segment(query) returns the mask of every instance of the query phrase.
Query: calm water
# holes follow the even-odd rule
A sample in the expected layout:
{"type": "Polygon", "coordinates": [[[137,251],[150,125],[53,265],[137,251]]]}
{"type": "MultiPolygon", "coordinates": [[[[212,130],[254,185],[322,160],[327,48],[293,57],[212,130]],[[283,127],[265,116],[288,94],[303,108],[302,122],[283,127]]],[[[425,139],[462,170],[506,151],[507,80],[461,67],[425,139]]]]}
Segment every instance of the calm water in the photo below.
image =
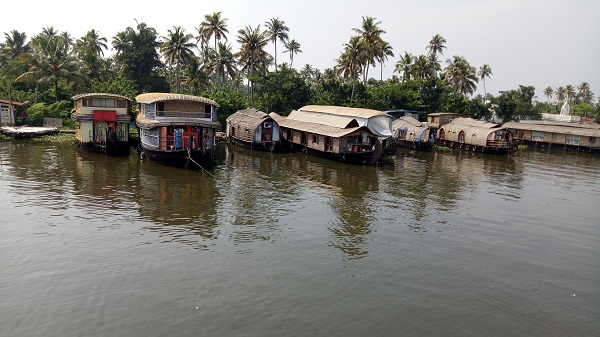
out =
{"type": "Polygon", "coordinates": [[[438,153],[399,152],[385,167],[348,166],[300,154],[271,154],[222,145],[219,163],[210,175],[140,161],[134,153],[128,158],[112,158],[76,150],[74,146],[23,141],[0,141],[0,336],[470,336],[600,336],[600,156],[578,153],[526,151],[510,158],[460,152],[438,153]]]}

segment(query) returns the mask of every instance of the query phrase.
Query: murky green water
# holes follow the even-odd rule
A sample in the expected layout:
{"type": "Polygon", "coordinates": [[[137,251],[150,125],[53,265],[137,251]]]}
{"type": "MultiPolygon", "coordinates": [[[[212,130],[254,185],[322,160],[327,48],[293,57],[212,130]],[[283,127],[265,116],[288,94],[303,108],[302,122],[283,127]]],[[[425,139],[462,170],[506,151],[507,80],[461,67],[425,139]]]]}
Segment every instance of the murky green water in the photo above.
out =
{"type": "Polygon", "coordinates": [[[23,141],[0,141],[0,336],[566,336],[599,336],[600,328],[600,156],[558,152],[522,152],[511,158],[459,152],[439,153],[400,152],[383,168],[345,165],[300,154],[263,153],[222,145],[219,154],[220,162],[210,175],[140,161],[133,152],[129,158],[112,158],[76,150],[74,146],[23,141]]]}

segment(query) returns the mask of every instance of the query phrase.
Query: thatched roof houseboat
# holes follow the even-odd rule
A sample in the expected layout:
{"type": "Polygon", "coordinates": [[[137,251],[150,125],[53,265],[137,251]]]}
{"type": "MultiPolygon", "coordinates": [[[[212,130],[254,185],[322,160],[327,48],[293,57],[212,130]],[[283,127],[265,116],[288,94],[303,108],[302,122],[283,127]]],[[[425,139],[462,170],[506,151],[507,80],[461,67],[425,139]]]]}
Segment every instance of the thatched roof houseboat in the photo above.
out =
{"type": "Polygon", "coordinates": [[[517,141],[535,147],[543,147],[566,150],[593,152],[600,152],[600,124],[586,124],[579,122],[566,122],[543,120],[524,120],[517,122],[507,122],[502,125],[512,131],[517,141]]]}
{"type": "Polygon", "coordinates": [[[441,112],[438,113],[431,113],[427,115],[427,125],[434,130],[438,130],[442,126],[452,121],[457,118],[464,117],[468,116],[461,114],[457,113],[441,112]]]}
{"type": "Polygon", "coordinates": [[[94,151],[110,155],[129,155],[130,151],[129,134],[129,124],[132,120],[131,109],[131,99],[125,96],[111,93],[84,93],[71,97],[75,104],[71,114],[74,121],[76,130],[75,135],[77,146],[94,151]]]}
{"type": "Polygon", "coordinates": [[[415,149],[423,151],[430,151],[434,141],[434,132],[429,128],[427,124],[419,121],[412,117],[407,116],[403,116],[392,121],[392,126],[393,138],[395,138],[397,144],[403,147],[411,149],[415,149]]]}
{"type": "Polygon", "coordinates": [[[271,151],[276,150],[280,148],[281,133],[279,124],[272,119],[267,113],[254,109],[244,109],[238,111],[231,115],[226,120],[226,135],[230,142],[244,146],[253,149],[271,151]]]}
{"type": "Polygon", "coordinates": [[[198,96],[168,93],[145,93],[137,96],[136,100],[139,105],[139,112],[135,120],[140,132],[140,144],[138,148],[141,158],[164,164],[195,169],[204,169],[213,167],[215,158],[215,136],[218,125],[216,111],[219,104],[212,100],[198,96]]]}
{"type": "Polygon", "coordinates": [[[516,144],[513,140],[513,135],[508,129],[497,124],[489,122],[460,117],[455,119],[451,122],[442,126],[438,130],[436,140],[438,144],[453,148],[457,148],[468,151],[474,151],[502,155],[508,155],[513,154],[516,150],[516,144]]]}
{"type": "Polygon", "coordinates": [[[283,117],[275,113],[269,115],[280,125],[282,133],[282,142],[292,149],[322,157],[343,162],[367,165],[371,165],[377,162],[383,152],[381,138],[386,139],[391,135],[391,128],[386,130],[387,121],[391,121],[391,117],[375,110],[352,108],[320,106],[308,106],[291,112],[289,116],[283,117]],[[383,119],[377,118],[383,115],[383,119]]]}

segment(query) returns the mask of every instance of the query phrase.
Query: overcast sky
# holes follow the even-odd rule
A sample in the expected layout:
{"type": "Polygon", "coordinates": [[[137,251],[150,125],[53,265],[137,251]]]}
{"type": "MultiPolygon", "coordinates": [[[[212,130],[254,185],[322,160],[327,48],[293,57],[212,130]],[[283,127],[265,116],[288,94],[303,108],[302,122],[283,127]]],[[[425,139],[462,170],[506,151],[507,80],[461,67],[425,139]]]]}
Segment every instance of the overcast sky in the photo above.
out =
{"type": "MultiPolygon", "coordinates": [[[[161,37],[175,26],[180,26],[194,35],[205,14],[221,11],[223,17],[228,19],[228,41],[236,52],[239,46],[236,40],[237,31],[247,26],[264,28],[265,21],[278,17],[290,28],[289,37],[298,41],[303,52],[294,57],[294,68],[299,69],[307,63],[321,70],[333,67],[342,50],[342,46],[355,34],[352,30],[361,26],[363,16],[371,16],[382,22],[380,26],[386,33],[381,36],[392,45],[395,56],[384,65],[383,78],[391,78],[398,57],[406,52],[416,55],[427,53],[425,47],[435,34],[441,34],[447,42],[441,61],[444,68],[448,59],[455,55],[464,56],[476,69],[487,63],[494,73],[486,82],[486,90],[497,97],[499,91],[517,89],[519,85],[535,86],[539,101],[547,101],[542,92],[548,85],[554,88],[570,84],[576,87],[583,82],[588,82],[597,99],[600,94],[600,1],[596,0],[471,0],[369,1],[347,0],[343,1],[315,0],[286,1],[282,0],[150,1],[107,0],[95,2],[57,0],[40,2],[9,1],[3,4],[3,17],[0,21],[0,32],[5,33],[15,30],[27,33],[28,39],[41,32],[44,27],[52,26],[59,31],[67,31],[75,38],[79,38],[93,28],[110,42],[117,32],[136,26],[135,19],[156,29],[161,37]]],[[[289,60],[289,55],[281,53],[283,46],[278,45],[278,64],[289,60]]],[[[379,66],[369,71],[370,77],[379,78],[380,70],[379,66]]],[[[483,83],[479,82],[477,93],[483,93],[483,83]]],[[[267,51],[274,54],[273,45],[269,44],[267,51]]]]}

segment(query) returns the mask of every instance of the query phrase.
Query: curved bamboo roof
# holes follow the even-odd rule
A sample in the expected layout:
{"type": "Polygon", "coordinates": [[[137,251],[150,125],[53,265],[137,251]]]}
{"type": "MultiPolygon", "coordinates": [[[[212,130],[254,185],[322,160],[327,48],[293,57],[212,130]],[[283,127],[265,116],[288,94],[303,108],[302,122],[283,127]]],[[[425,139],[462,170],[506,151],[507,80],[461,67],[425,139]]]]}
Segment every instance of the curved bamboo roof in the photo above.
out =
{"type": "MultiPolygon", "coordinates": [[[[329,126],[339,128],[345,128],[351,125],[352,122],[356,120],[351,116],[336,115],[332,114],[325,114],[317,112],[308,111],[302,110],[293,110],[287,118],[288,119],[297,121],[329,126]]],[[[355,124],[359,124],[356,121],[355,124]]]]}
{"type": "Polygon", "coordinates": [[[108,93],[81,93],[70,98],[73,100],[77,100],[82,98],[91,97],[105,97],[118,98],[125,99],[129,101],[133,100],[132,99],[126,96],[118,94],[108,93]]]}
{"type": "Polygon", "coordinates": [[[389,115],[381,111],[371,109],[357,108],[334,106],[312,105],[307,105],[297,110],[304,111],[322,113],[354,117],[369,118],[383,115],[391,118],[389,115]]]}
{"type": "Polygon", "coordinates": [[[472,145],[483,146],[487,146],[487,140],[489,135],[499,130],[504,130],[507,132],[511,132],[506,128],[494,123],[483,121],[475,120],[471,118],[457,118],[451,122],[440,127],[437,135],[439,140],[441,139],[440,135],[443,130],[444,132],[444,139],[453,142],[459,142],[459,136],[461,132],[464,132],[464,143],[472,145]]]}
{"type": "Polygon", "coordinates": [[[420,135],[421,133],[430,128],[425,124],[415,119],[415,118],[407,116],[403,116],[394,120],[392,123],[392,132],[396,135],[398,130],[406,129],[407,134],[416,134],[420,135]]]}
{"type": "Polygon", "coordinates": [[[215,122],[195,119],[189,119],[183,118],[160,120],[152,119],[144,117],[141,113],[137,113],[135,121],[138,126],[144,128],[150,128],[166,126],[199,126],[203,127],[216,128],[220,125],[219,122],[215,122]]]}
{"type": "Polygon", "coordinates": [[[148,104],[160,101],[186,101],[199,102],[212,105],[217,107],[221,107],[218,103],[210,99],[199,96],[171,93],[144,93],[136,96],[136,102],[141,103],[148,104]]]}
{"type": "Polygon", "coordinates": [[[281,116],[273,112],[269,114],[280,126],[301,131],[333,137],[342,137],[353,133],[360,130],[364,130],[372,134],[374,134],[365,126],[359,127],[361,126],[346,128],[342,128],[338,127],[299,120],[292,119],[281,116]]]}

